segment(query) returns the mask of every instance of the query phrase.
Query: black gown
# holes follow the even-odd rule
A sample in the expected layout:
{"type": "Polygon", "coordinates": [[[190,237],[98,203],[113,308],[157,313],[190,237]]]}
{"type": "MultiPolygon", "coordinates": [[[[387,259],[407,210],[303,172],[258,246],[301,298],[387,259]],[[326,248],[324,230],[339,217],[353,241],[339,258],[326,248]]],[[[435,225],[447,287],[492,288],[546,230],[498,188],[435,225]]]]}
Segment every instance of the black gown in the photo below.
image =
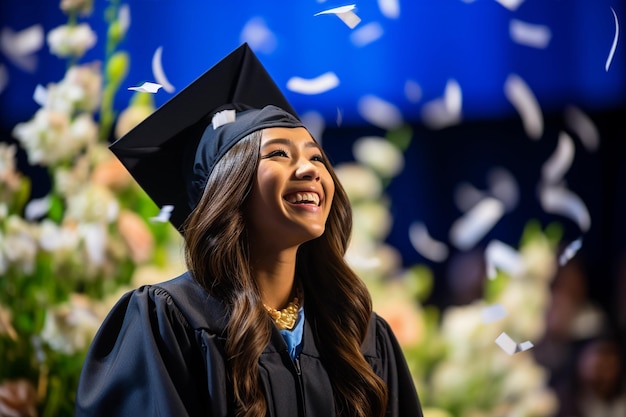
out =
{"type": "MultiPolygon", "coordinates": [[[[225,305],[209,295],[192,278],[188,272],[179,277],[161,284],[141,287],[124,295],[107,316],[93,341],[83,366],[76,399],[76,416],[170,416],[174,417],[197,416],[233,416],[233,408],[227,386],[224,349],[225,305]]],[[[296,362],[290,358],[285,341],[275,327],[270,342],[261,355],[259,362],[260,377],[268,402],[268,417],[331,417],[335,415],[332,387],[316,346],[309,320],[305,320],[302,351],[296,362]]],[[[362,353],[375,372],[387,383],[390,397],[387,417],[421,417],[422,413],[417,394],[404,357],[392,331],[383,319],[373,314],[367,336],[362,346],[362,353]]]]}

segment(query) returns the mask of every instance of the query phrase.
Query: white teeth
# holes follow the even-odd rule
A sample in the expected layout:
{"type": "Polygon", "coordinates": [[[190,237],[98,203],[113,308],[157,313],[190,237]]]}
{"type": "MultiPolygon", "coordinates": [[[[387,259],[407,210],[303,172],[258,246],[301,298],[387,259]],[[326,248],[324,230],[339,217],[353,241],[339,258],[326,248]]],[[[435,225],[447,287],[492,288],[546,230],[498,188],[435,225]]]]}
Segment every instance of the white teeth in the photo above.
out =
{"type": "Polygon", "coordinates": [[[301,203],[312,203],[319,206],[320,200],[318,193],[308,192],[297,192],[288,195],[284,198],[289,202],[294,204],[301,203]]]}

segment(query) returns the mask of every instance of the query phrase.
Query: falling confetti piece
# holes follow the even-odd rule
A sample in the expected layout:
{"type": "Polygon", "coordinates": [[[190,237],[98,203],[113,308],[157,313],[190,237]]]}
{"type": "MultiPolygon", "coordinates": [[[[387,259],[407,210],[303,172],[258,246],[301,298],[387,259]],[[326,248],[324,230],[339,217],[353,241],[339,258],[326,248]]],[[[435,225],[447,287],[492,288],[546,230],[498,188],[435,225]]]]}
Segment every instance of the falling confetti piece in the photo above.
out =
{"type": "Polygon", "coordinates": [[[358,100],[358,109],[359,113],[365,120],[374,125],[383,129],[392,130],[399,128],[404,123],[401,111],[393,104],[372,95],[367,95],[358,100]]]}
{"type": "Polygon", "coordinates": [[[586,206],[579,196],[562,186],[553,186],[549,185],[541,188],[539,192],[539,197],[542,208],[549,213],[562,215],[576,222],[580,229],[584,232],[588,231],[591,225],[590,215],[586,206]]]}
{"type": "Polygon", "coordinates": [[[482,310],[482,319],[483,323],[488,324],[498,321],[506,317],[508,314],[505,308],[500,304],[494,304],[489,306],[485,306],[482,310]]]}
{"type": "Polygon", "coordinates": [[[343,6],[326,10],[321,12],[316,13],[314,16],[317,16],[327,14],[334,14],[340,19],[351,29],[355,27],[359,24],[361,20],[353,11],[357,5],[353,4],[351,5],[343,6]]]}
{"type": "Polygon", "coordinates": [[[488,172],[487,177],[487,181],[489,185],[489,189],[490,193],[504,204],[505,208],[508,212],[512,211],[517,205],[519,200],[519,188],[514,176],[506,169],[499,167],[495,167],[488,172]]]}
{"type": "Polygon", "coordinates": [[[551,38],[551,30],[545,25],[532,24],[515,19],[511,19],[509,27],[509,30],[512,40],[519,44],[531,47],[542,49],[546,48],[550,42],[551,38]]]}
{"type": "Polygon", "coordinates": [[[454,201],[457,207],[461,212],[465,213],[486,197],[486,194],[468,182],[462,182],[456,186],[453,196],[454,201]]]}
{"type": "Polygon", "coordinates": [[[420,222],[414,222],[409,229],[409,236],[411,244],[418,253],[428,259],[435,262],[442,262],[447,259],[449,252],[447,245],[432,238],[424,224],[420,222]]]}
{"type": "Polygon", "coordinates": [[[511,355],[528,350],[534,346],[531,341],[526,341],[518,344],[507,334],[504,332],[502,332],[495,341],[498,346],[508,354],[511,355]]]}
{"type": "Polygon", "coordinates": [[[619,24],[617,15],[614,9],[611,6],[611,10],[613,14],[615,22],[615,33],[614,38],[610,52],[605,65],[605,71],[609,72],[608,71],[614,55],[617,46],[619,34],[619,24]]]}
{"type": "Polygon", "coordinates": [[[131,24],[131,17],[130,8],[128,4],[124,4],[119,7],[118,13],[118,21],[120,26],[120,30],[122,34],[126,33],[131,24]]]}
{"type": "Polygon", "coordinates": [[[8,28],[4,28],[0,34],[0,49],[5,55],[12,62],[18,67],[27,72],[35,72],[37,65],[37,58],[34,54],[42,48],[44,44],[44,32],[41,25],[34,25],[23,30],[16,32],[8,28]]]}
{"type": "Polygon", "coordinates": [[[569,260],[573,258],[582,246],[582,236],[569,244],[563,251],[559,258],[559,262],[560,266],[565,265],[569,260]]]}
{"type": "Polygon", "coordinates": [[[0,65],[0,95],[4,90],[9,82],[9,75],[5,65],[1,64],[0,65]]]}
{"type": "Polygon", "coordinates": [[[525,1],[523,0],[496,0],[497,2],[506,8],[512,11],[514,11],[525,1]]]}
{"type": "Polygon", "coordinates": [[[47,214],[49,210],[51,204],[50,200],[47,196],[42,198],[36,199],[32,199],[26,206],[24,210],[24,215],[25,219],[29,221],[33,221],[41,218],[47,214]]]}
{"type": "Polygon", "coordinates": [[[236,119],[236,111],[232,109],[228,109],[216,113],[212,119],[212,125],[214,130],[220,127],[220,126],[234,122],[236,119]]]}
{"type": "Polygon", "coordinates": [[[141,85],[136,87],[129,87],[128,90],[150,93],[156,93],[162,86],[162,85],[150,82],[145,82],[141,85]]]}
{"type": "Polygon", "coordinates": [[[598,149],[600,140],[599,132],[596,126],[589,116],[588,116],[581,110],[577,107],[571,105],[566,107],[564,116],[566,125],[578,136],[587,151],[594,152],[598,149]]]}
{"type": "Polygon", "coordinates": [[[574,142],[566,132],[560,132],[558,143],[556,150],[544,164],[542,168],[542,177],[545,182],[549,184],[556,184],[560,182],[565,174],[571,166],[574,159],[575,151],[574,142]]]}
{"type": "Polygon", "coordinates": [[[312,79],[306,79],[299,77],[293,77],[288,80],[287,84],[287,88],[292,91],[303,94],[311,95],[324,93],[336,87],[341,83],[334,72],[328,72],[312,79]]]}
{"type": "Polygon", "coordinates": [[[422,90],[420,85],[416,82],[412,80],[407,80],[405,83],[404,92],[406,97],[409,101],[413,103],[417,103],[421,100],[422,96],[422,90]]]}
{"type": "Polygon", "coordinates": [[[446,84],[443,97],[431,101],[425,104],[422,110],[422,116],[426,125],[433,129],[441,129],[452,125],[457,124],[461,121],[462,101],[462,92],[460,86],[456,80],[450,79],[446,84]]]}
{"type": "Polygon", "coordinates": [[[264,19],[260,17],[254,17],[247,22],[242,30],[240,38],[242,43],[248,43],[252,50],[269,54],[273,52],[276,48],[278,43],[275,34],[268,28],[264,19]]]}
{"type": "Polygon", "coordinates": [[[174,210],[174,206],[172,205],[164,205],[161,209],[158,215],[149,219],[153,222],[158,223],[165,223],[169,221],[171,214],[174,210]]]}
{"type": "Polygon", "coordinates": [[[35,89],[33,96],[34,101],[42,107],[44,107],[46,104],[48,96],[48,90],[43,86],[39,84],[38,84],[35,89]]]}
{"type": "Polygon", "coordinates": [[[489,279],[493,279],[496,277],[497,273],[496,269],[499,269],[514,277],[520,276],[525,270],[524,264],[520,254],[512,247],[498,240],[490,241],[485,250],[485,260],[487,271],[487,275],[489,279]]]}
{"type": "Polygon", "coordinates": [[[470,249],[498,222],[504,213],[504,205],[498,200],[491,197],[487,197],[474,206],[474,207],[453,223],[450,232],[450,239],[455,246],[462,250],[470,249]]]}
{"type": "Polygon", "coordinates": [[[400,7],[399,0],[378,0],[378,5],[381,12],[384,16],[390,19],[395,19],[399,18],[400,14],[400,7]]]}
{"type": "Polygon", "coordinates": [[[354,31],[350,35],[350,39],[353,44],[358,47],[363,47],[377,40],[382,37],[383,33],[383,28],[379,23],[375,22],[371,22],[354,31]]]}
{"type": "Polygon", "coordinates": [[[543,133],[543,117],[537,100],[531,90],[523,80],[515,74],[511,74],[506,79],[504,88],[506,96],[519,113],[525,130],[528,136],[532,139],[536,140],[540,139],[543,133]]]}
{"type": "Polygon", "coordinates": [[[176,89],[168,80],[165,74],[162,63],[162,53],[163,47],[158,47],[153,56],[152,63],[152,71],[156,81],[163,86],[164,90],[169,93],[173,93],[176,89]]]}

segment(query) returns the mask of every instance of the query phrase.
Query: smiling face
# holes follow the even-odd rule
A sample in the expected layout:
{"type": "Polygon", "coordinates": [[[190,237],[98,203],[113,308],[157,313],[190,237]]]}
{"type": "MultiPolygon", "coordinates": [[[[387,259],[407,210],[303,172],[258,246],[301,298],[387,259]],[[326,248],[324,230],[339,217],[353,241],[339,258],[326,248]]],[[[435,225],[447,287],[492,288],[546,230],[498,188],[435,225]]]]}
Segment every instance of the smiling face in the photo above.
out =
{"type": "Polygon", "coordinates": [[[293,247],[320,236],[324,233],[326,221],[330,211],[334,194],[334,184],[319,146],[305,128],[268,128],[263,131],[260,146],[260,157],[256,177],[246,205],[249,237],[254,244],[280,248],[293,247]]]}

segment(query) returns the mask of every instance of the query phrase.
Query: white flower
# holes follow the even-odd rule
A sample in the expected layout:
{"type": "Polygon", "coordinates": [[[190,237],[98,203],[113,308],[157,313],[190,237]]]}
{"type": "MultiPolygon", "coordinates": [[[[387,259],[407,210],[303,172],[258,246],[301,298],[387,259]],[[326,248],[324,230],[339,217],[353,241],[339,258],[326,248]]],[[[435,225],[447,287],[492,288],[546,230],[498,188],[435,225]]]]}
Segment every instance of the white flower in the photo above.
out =
{"type": "Polygon", "coordinates": [[[9,264],[13,264],[18,266],[24,274],[31,274],[34,270],[36,257],[38,249],[37,240],[37,227],[26,222],[20,217],[12,215],[7,219],[5,234],[0,242],[0,250],[5,255],[0,255],[5,260],[0,260],[0,269],[5,263],[5,271],[9,264]]]}
{"type": "Polygon", "coordinates": [[[104,265],[106,258],[107,231],[104,224],[100,223],[79,223],[78,231],[84,243],[89,262],[93,265],[98,266],[104,265]]]}
{"type": "Polygon", "coordinates": [[[10,190],[15,190],[19,187],[20,177],[16,168],[16,161],[15,157],[17,149],[17,146],[13,144],[10,145],[3,142],[0,145],[0,184],[5,184],[10,190]]]}
{"type": "Polygon", "coordinates": [[[360,200],[376,199],[381,195],[382,189],[382,184],[380,178],[370,168],[354,163],[343,163],[336,166],[335,171],[350,200],[354,203],[360,200]]]}
{"type": "Polygon", "coordinates": [[[93,0],[61,0],[60,9],[67,13],[71,12],[75,12],[79,13],[84,16],[91,14],[93,7],[93,0]]]}
{"type": "Polygon", "coordinates": [[[79,58],[83,56],[86,51],[94,46],[97,40],[97,35],[86,22],[76,25],[62,25],[52,30],[48,33],[47,40],[51,53],[60,57],[75,57],[79,58]]]}
{"type": "Polygon", "coordinates": [[[392,225],[392,217],[387,207],[379,200],[374,200],[353,205],[353,235],[355,239],[364,239],[383,240],[387,237],[392,225]]]}
{"type": "Polygon", "coordinates": [[[353,145],[353,152],[356,160],[372,168],[382,176],[386,178],[392,178],[399,174],[404,167],[404,158],[399,149],[387,140],[381,137],[371,136],[359,138],[353,145]]]}
{"type": "Polygon", "coordinates": [[[40,246],[45,250],[49,252],[73,252],[78,248],[79,240],[78,234],[75,228],[66,227],[60,226],[48,219],[44,219],[41,223],[40,227],[39,242],[40,246]]]}
{"type": "Polygon", "coordinates": [[[93,184],[88,184],[80,190],[67,198],[67,207],[65,215],[66,220],[72,220],[81,223],[110,223],[117,218],[119,210],[119,204],[115,197],[107,188],[93,184]]]}
{"type": "Polygon", "coordinates": [[[87,65],[74,66],[69,69],[61,83],[65,86],[70,86],[77,87],[80,91],[74,102],[75,110],[94,111],[98,109],[101,97],[102,81],[101,69],[99,64],[91,64],[87,65]]]}

